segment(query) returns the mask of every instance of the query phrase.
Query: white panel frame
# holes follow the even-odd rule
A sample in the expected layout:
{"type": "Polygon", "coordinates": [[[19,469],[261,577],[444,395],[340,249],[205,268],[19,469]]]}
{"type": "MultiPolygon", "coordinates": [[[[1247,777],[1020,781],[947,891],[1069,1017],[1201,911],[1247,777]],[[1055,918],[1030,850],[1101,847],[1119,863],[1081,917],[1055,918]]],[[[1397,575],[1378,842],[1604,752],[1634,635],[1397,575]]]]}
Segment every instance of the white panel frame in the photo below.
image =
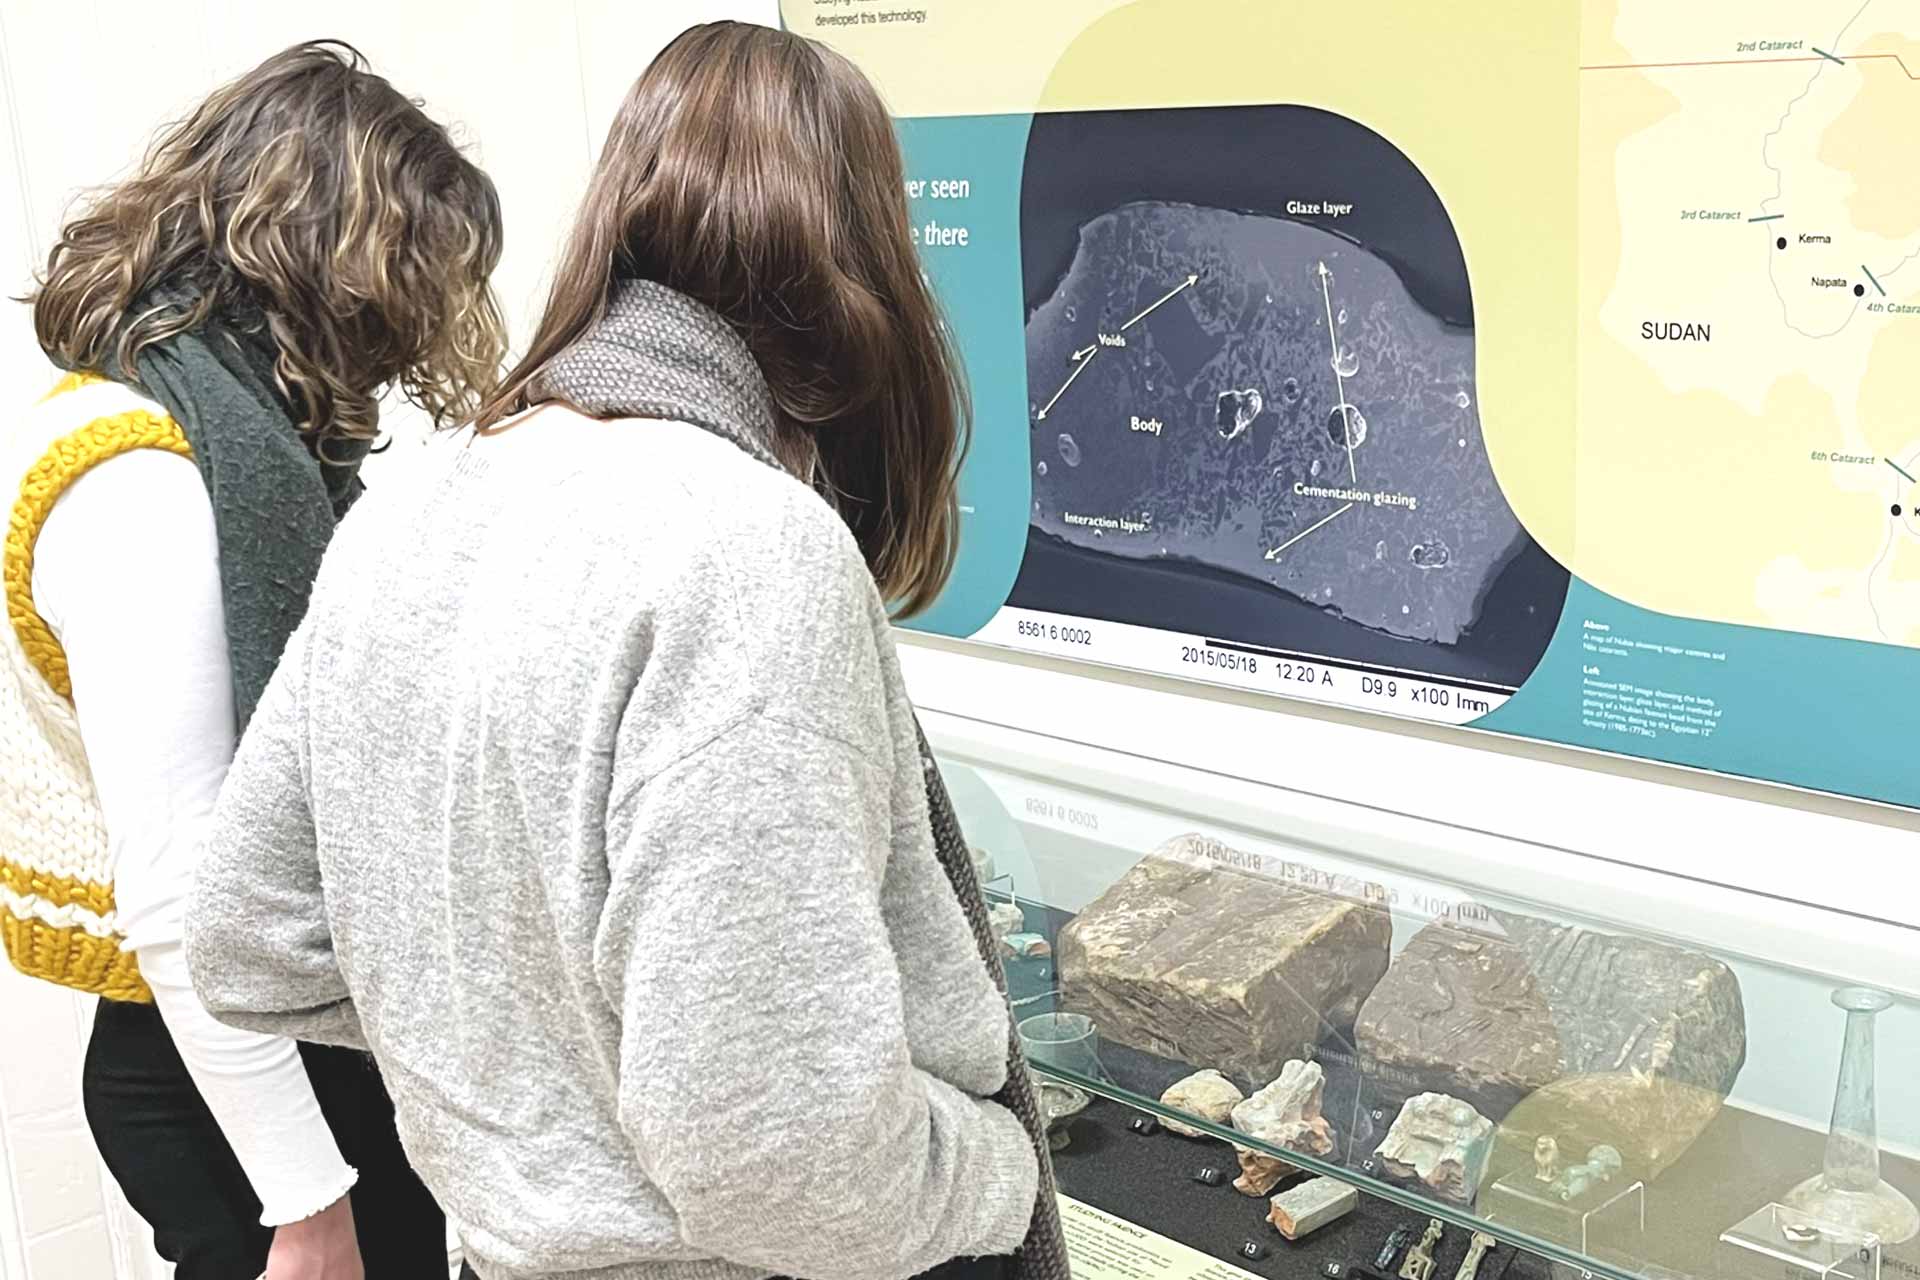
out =
{"type": "MultiPolygon", "coordinates": [[[[1153,792],[1241,806],[1270,824],[1277,803],[1290,823],[1326,822],[1321,840],[1389,861],[1454,852],[1462,878],[1552,903],[1609,882],[1598,868],[1659,873],[1660,880],[1633,880],[1646,894],[1673,900],[1682,938],[1704,926],[1695,914],[1709,909],[1775,915],[1805,937],[1820,933],[1797,908],[1818,907],[1829,936],[1904,938],[1913,991],[1920,991],[1920,839],[1920,815],[1611,761],[1435,728],[1409,730],[1365,717],[1300,709],[1169,681],[1122,679],[964,644],[908,636],[900,651],[913,698],[953,735],[966,718],[968,742],[1015,752],[1044,774],[1046,752],[1059,752],[1060,767],[1093,769],[1132,796],[1153,792]],[[994,735],[992,725],[1046,736],[1044,752],[1034,739],[994,735]],[[1870,930],[1875,922],[1907,927],[1890,935],[1870,930]]],[[[1873,980],[1884,986],[1897,963],[1873,980]]],[[[1825,956],[1811,969],[1833,969],[1825,956]]]]}

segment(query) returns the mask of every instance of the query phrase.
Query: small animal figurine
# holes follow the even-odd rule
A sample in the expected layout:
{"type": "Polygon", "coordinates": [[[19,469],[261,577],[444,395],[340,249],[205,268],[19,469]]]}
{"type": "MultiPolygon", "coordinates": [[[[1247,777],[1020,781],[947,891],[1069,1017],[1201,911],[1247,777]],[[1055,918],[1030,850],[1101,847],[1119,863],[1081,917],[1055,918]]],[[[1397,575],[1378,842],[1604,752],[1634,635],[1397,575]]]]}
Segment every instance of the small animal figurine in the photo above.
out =
{"type": "Polygon", "coordinates": [[[1430,1219],[1428,1226],[1420,1241],[1410,1249],[1398,1274],[1402,1280],[1432,1280],[1435,1268],[1434,1252],[1444,1231],[1443,1225],[1439,1219],[1430,1219]]]}
{"type": "Polygon", "coordinates": [[[1393,1230],[1385,1240],[1375,1259],[1375,1268],[1382,1273],[1390,1272],[1399,1258],[1402,1250],[1406,1248],[1412,1237],[1412,1231],[1410,1227],[1402,1226],[1393,1230]]]}
{"type": "Polygon", "coordinates": [[[1534,1150],[1535,1176],[1538,1181],[1552,1183],[1559,1173],[1559,1151],[1557,1141],[1550,1135],[1543,1134],[1537,1139],[1534,1150]]]}
{"type": "Polygon", "coordinates": [[[1497,1239],[1489,1233],[1477,1231],[1471,1235],[1469,1250],[1455,1274],[1454,1280],[1475,1280],[1483,1260],[1490,1251],[1497,1247],[1497,1239]]]}
{"type": "Polygon", "coordinates": [[[1563,1171],[1553,1183],[1553,1188],[1561,1201],[1567,1202],[1580,1198],[1595,1187],[1610,1182],[1623,1166],[1623,1160],[1618,1150],[1609,1145],[1599,1144],[1590,1149],[1586,1161],[1563,1171]]]}

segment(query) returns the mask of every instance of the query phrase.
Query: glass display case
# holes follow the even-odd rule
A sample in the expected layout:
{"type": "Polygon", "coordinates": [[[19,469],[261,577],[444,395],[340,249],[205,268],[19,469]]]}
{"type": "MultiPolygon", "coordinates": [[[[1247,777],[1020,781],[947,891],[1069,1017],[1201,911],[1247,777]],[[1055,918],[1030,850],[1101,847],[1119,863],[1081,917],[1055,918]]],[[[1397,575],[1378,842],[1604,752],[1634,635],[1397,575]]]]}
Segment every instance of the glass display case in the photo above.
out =
{"type": "Polygon", "coordinates": [[[1920,1277],[1920,929],[1612,862],[938,714],[927,725],[987,891],[1024,1043],[1055,1123],[1056,1165],[1079,1276],[1307,1276],[1463,1280],[1560,1275],[1653,1278],[1920,1277]]]}

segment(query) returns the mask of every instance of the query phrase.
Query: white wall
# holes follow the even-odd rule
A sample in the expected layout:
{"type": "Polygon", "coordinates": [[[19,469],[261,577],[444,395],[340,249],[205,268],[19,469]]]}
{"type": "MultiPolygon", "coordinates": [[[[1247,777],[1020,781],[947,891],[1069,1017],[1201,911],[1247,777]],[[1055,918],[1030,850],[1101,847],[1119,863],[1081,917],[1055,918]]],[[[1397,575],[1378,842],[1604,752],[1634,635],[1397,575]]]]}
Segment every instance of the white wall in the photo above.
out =
{"type": "MultiPolygon", "coordinates": [[[[117,0],[0,0],[0,296],[22,293],[76,193],[126,172],[157,123],[179,114],[215,84],[298,39],[339,36],[356,45],[405,92],[424,99],[429,114],[455,125],[502,192],[507,247],[496,281],[517,342],[524,342],[540,303],[549,256],[571,214],[603,135],[626,89],[658,48],[690,23],[727,17],[775,24],[775,0],[339,0],[327,6],[242,0],[157,4],[117,0]]],[[[159,1273],[140,1229],[97,1166],[79,1109],[79,1062],[90,1012],[85,1002],[0,968],[0,1003],[8,1033],[0,1047],[0,1280],[144,1280],[159,1273]]],[[[32,341],[26,308],[0,300],[0,404],[24,405],[50,385],[53,376],[32,341]]],[[[387,417],[401,443],[373,469],[400,464],[422,421],[402,408],[387,417]]]]}
{"type": "MultiPolygon", "coordinates": [[[[340,37],[359,47],[379,70],[457,131],[501,190],[507,249],[495,280],[517,340],[524,340],[542,300],[550,252],[563,232],[621,97],[655,51],[690,23],[721,18],[778,23],[776,0],[582,0],[556,4],[527,0],[342,0],[327,6],[221,0],[163,6],[120,0],[0,0],[0,54],[6,78],[0,97],[0,190],[13,188],[0,219],[0,289],[18,294],[77,194],[127,171],[158,122],[176,117],[213,85],[301,38],[340,37]]],[[[24,308],[6,307],[0,336],[0,391],[39,385],[42,363],[24,329],[24,308]]]]}
{"type": "Polygon", "coordinates": [[[8,1277],[96,1277],[137,1274],[114,1270],[114,1243],[107,1188],[99,1174],[80,1110],[78,1082],[88,1015],[87,1004],[48,984],[35,982],[7,970],[0,974],[0,1003],[15,1034],[0,1055],[0,1218],[10,1228],[0,1235],[0,1273],[8,1277]]]}

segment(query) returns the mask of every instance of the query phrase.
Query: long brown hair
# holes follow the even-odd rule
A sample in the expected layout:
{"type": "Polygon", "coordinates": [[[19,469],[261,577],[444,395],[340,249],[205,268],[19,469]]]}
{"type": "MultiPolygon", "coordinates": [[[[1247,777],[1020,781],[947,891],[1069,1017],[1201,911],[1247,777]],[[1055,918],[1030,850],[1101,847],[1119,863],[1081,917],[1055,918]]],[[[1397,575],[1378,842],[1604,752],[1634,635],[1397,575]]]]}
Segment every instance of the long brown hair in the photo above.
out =
{"type": "Polygon", "coordinates": [[[213,319],[264,331],[276,347],[276,375],[310,442],[374,435],[379,391],[393,382],[442,424],[469,416],[496,382],[505,348],[503,319],[487,283],[502,247],[500,205],[493,184],[417,106],[374,73],[356,49],[337,41],[316,41],[290,47],[214,93],[184,119],[161,131],[133,176],[105,190],[64,227],[31,298],[37,339],[48,354],[68,368],[133,371],[141,349],[213,319]]]}
{"type": "Polygon", "coordinates": [[[722,315],[744,341],[769,383],[777,412],[775,452],[800,475],[813,477],[850,526],[883,593],[905,615],[929,605],[952,569],[957,528],[956,477],[970,418],[964,383],[912,243],[900,155],[887,109],[865,77],[842,56],[806,38],[766,27],[723,22],[690,28],[661,52],[632,88],[620,109],[557,267],[547,307],[527,352],[477,417],[482,430],[531,405],[542,369],[596,325],[618,281],[638,277],[675,289],[722,315]]]}

